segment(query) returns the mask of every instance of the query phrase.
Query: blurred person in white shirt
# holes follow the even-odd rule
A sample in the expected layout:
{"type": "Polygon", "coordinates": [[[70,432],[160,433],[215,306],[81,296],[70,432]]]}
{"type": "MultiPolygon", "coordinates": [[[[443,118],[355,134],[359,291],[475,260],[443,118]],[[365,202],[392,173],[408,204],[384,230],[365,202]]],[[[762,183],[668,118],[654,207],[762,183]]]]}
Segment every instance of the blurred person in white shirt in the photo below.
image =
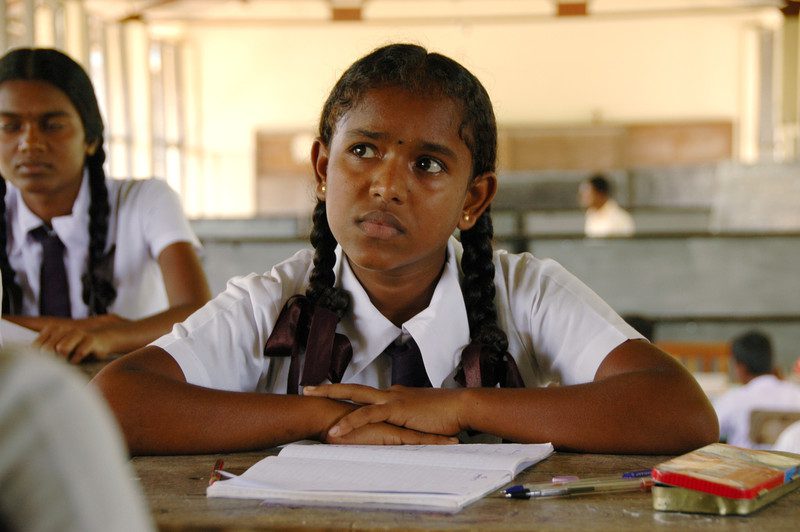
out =
{"type": "Polygon", "coordinates": [[[585,210],[585,233],[587,237],[630,236],[634,234],[635,228],[634,222],[630,214],[623,209],[612,197],[612,191],[610,182],[606,177],[597,173],[579,185],[579,202],[585,210]]]}
{"type": "Polygon", "coordinates": [[[750,331],[734,339],[732,345],[734,364],[737,379],[743,385],[727,392],[713,402],[719,421],[721,439],[732,445],[750,448],[769,448],[769,445],[758,445],[750,439],[750,419],[752,410],[796,411],[800,410],[800,386],[794,383],[779,379],[773,366],[773,356],[771,342],[767,336],[757,331],[750,331]]]}

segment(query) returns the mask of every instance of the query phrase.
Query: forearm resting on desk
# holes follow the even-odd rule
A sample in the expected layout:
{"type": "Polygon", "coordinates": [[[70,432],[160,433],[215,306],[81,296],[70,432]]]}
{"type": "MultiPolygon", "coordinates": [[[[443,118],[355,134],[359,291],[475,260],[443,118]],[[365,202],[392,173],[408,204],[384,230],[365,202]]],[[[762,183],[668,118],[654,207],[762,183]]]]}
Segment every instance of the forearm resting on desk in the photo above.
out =
{"type": "Polygon", "coordinates": [[[52,351],[74,363],[80,362],[89,355],[101,359],[113,354],[123,354],[143,346],[170,331],[174,323],[182,321],[201,306],[203,301],[190,303],[177,305],[162,312],[139,320],[129,320],[114,314],[107,314],[79,319],[73,319],[43,316],[7,316],[8,320],[38,332],[35,344],[47,350],[52,351]]]}
{"type": "Polygon", "coordinates": [[[466,405],[471,428],[496,434],[515,441],[551,441],[559,449],[601,453],[679,453],[716,441],[718,437],[718,425],[714,410],[703,392],[688,372],[676,361],[647,342],[627,341],[613,350],[600,365],[593,382],[574,386],[519,390],[476,390],[467,392],[466,405]]]}
{"type": "Polygon", "coordinates": [[[551,441],[559,450],[599,453],[623,453],[668,454],[684,452],[717,440],[717,419],[704,403],[708,400],[698,396],[678,378],[665,372],[646,371],[639,374],[630,374],[611,378],[607,381],[573,386],[523,390],[478,389],[465,391],[465,409],[472,411],[467,415],[470,429],[495,434],[513,441],[524,442],[551,441]]]}
{"type": "Polygon", "coordinates": [[[593,382],[574,386],[517,389],[477,388],[451,390],[396,387],[384,390],[355,385],[331,385],[306,388],[305,394],[354,401],[365,406],[345,416],[331,429],[331,437],[345,437],[350,431],[371,423],[387,422],[408,428],[439,434],[454,434],[461,430],[472,430],[491,434],[516,442],[551,442],[559,449],[601,453],[678,453],[715,441],[718,436],[717,420],[710,403],[689,373],[672,358],[645,342],[628,341],[615,348],[602,363],[593,382]]]}
{"type": "MultiPolygon", "coordinates": [[[[93,381],[106,397],[120,424],[132,454],[180,454],[228,452],[266,448],[300,439],[315,439],[326,441],[328,428],[356,406],[329,399],[277,394],[232,392],[210,389],[186,383],[180,368],[171,356],[159,348],[148,346],[111,363],[98,374],[93,381]]],[[[452,443],[450,438],[385,425],[366,429],[353,435],[351,443],[452,443]]]]}

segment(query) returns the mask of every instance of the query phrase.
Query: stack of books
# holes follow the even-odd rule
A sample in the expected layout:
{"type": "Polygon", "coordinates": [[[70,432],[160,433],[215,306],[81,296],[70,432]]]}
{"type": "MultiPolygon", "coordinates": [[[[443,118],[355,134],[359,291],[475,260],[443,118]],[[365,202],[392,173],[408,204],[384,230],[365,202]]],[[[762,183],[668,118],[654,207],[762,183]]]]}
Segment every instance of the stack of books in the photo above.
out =
{"type": "Polygon", "coordinates": [[[800,455],[779,452],[747,449],[720,443],[714,443],[657,465],[653,470],[653,479],[656,483],[652,490],[654,510],[704,513],[745,515],[761,508],[800,486],[800,455]]]}

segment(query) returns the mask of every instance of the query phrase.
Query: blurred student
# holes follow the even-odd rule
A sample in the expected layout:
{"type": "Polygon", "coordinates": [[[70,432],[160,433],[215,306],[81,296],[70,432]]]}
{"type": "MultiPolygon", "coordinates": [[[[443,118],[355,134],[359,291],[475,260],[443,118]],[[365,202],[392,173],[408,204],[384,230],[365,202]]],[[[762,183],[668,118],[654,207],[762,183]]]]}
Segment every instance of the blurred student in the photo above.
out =
{"type": "Polygon", "coordinates": [[[90,355],[100,358],[137,349],[165,333],[210,299],[210,292],[196,250],[200,245],[184,216],[177,196],[163,180],[107,180],[104,171],[103,125],[92,83],[80,64],[55,49],[14,49],[0,58],[0,200],[0,263],[4,287],[3,314],[8,320],[39,332],[36,343],[76,363],[90,355]]]}
{"type": "Polygon", "coordinates": [[[713,402],[719,419],[721,439],[732,445],[751,448],[764,447],[756,444],[750,439],[750,419],[752,410],[784,410],[789,411],[800,410],[800,386],[780,379],[775,374],[771,342],[767,336],[757,331],[750,331],[734,339],[732,343],[732,348],[736,378],[743,385],[727,392],[713,402]]]}
{"type": "Polygon", "coordinates": [[[629,213],[622,209],[612,197],[611,184],[607,178],[599,173],[579,184],[579,202],[585,210],[585,235],[591,237],[630,236],[634,234],[635,228],[633,220],[629,213]]]}
{"type": "Polygon", "coordinates": [[[32,349],[3,347],[0,337],[0,530],[52,532],[151,531],[153,527],[144,499],[134,480],[119,431],[102,398],[73,370],[61,362],[41,355],[32,349]]]}

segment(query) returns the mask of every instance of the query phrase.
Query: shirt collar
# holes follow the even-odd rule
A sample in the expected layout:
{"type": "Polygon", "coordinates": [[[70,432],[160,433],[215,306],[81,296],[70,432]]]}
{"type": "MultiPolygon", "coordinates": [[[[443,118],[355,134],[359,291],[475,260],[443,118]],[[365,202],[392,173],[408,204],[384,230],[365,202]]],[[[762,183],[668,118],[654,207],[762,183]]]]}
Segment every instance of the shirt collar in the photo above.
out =
{"type": "Polygon", "coordinates": [[[752,378],[748,383],[749,385],[758,386],[768,383],[771,385],[774,382],[779,380],[777,376],[771,373],[766,373],[752,378]]]}
{"type": "Polygon", "coordinates": [[[336,248],[339,286],[349,292],[351,297],[351,308],[347,318],[342,320],[342,331],[350,339],[353,350],[353,357],[344,376],[344,380],[357,374],[371,363],[404,331],[412,336],[420,349],[428,376],[433,386],[438,387],[458,366],[463,348],[469,343],[469,330],[465,306],[459,280],[458,256],[461,248],[452,237],[447,248],[447,260],[428,307],[398,328],[375,308],[365,291],[342,255],[341,248],[336,248]]]}
{"type": "MultiPolygon", "coordinates": [[[[52,228],[66,247],[83,246],[88,245],[88,206],[89,200],[88,179],[85,171],[82,183],[70,214],[55,217],[51,220],[52,228]]],[[[32,212],[25,202],[20,191],[14,187],[13,192],[14,202],[16,206],[15,221],[13,229],[15,238],[13,252],[17,251],[26,244],[27,235],[32,230],[45,224],[36,214],[32,212]]]]}

